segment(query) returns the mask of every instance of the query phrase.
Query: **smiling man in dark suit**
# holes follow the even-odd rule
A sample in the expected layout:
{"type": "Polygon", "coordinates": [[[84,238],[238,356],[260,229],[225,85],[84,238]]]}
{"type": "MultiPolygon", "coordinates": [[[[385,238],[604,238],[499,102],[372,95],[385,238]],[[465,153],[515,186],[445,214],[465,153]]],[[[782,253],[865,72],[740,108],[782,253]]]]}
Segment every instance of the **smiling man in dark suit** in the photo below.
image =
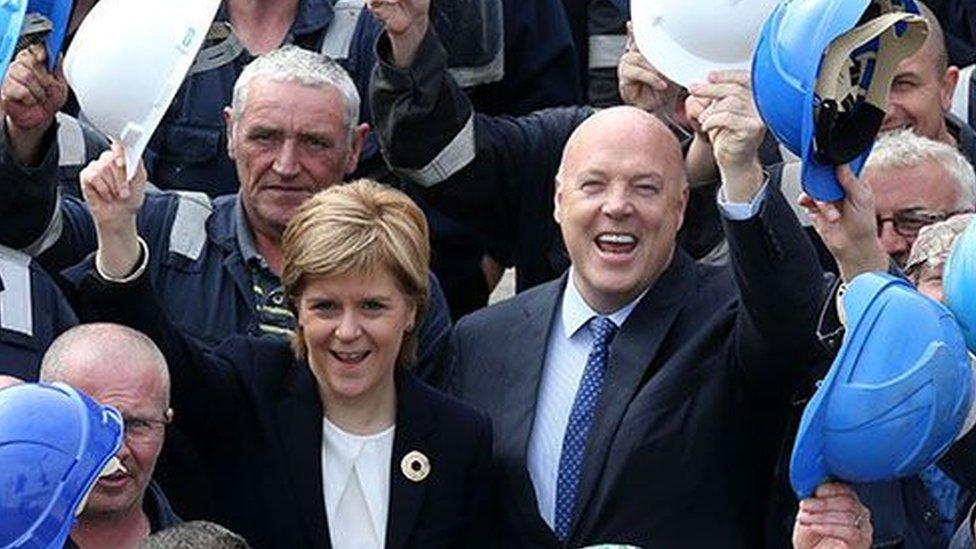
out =
{"type": "Polygon", "coordinates": [[[672,133],[655,116],[631,107],[602,110],[581,124],[567,143],[556,182],[555,213],[573,265],[564,276],[462,320],[455,332],[452,383],[459,396],[493,416],[500,516],[498,546],[551,547],[613,542],[649,547],[757,547],[761,544],[762,514],[774,456],[788,416],[790,395],[803,373],[821,357],[814,331],[825,286],[814,252],[778,189],[769,186],[756,154],[765,131],[752,106],[747,73],[723,73],[692,89],[689,110],[711,142],[724,185],[718,197],[733,260],[729,268],[700,266],[674,244],[689,193],[680,148],[672,133]]]}

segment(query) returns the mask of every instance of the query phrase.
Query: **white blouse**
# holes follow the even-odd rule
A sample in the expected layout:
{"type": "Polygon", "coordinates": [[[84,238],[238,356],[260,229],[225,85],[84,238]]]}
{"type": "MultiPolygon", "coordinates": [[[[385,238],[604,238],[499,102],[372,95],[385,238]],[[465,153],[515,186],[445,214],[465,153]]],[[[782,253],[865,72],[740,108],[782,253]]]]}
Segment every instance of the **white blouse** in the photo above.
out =
{"type": "Polygon", "coordinates": [[[361,436],[345,432],[327,419],[323,418],[322,472],[324,497],[331,542],[333,549],[377,549],[384,548],[389,505],[390,471],[395,426],[373,435],[361,436]]]}

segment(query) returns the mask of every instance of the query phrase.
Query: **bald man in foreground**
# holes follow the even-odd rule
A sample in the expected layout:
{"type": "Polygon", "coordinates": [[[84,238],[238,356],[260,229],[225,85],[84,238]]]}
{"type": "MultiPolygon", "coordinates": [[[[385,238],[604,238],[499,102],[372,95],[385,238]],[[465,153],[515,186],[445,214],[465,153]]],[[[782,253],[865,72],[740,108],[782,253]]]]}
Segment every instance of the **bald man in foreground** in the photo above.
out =
{"type": "Polygon", "coordinates": [[[125,438],[117,456],[125,470],[99,479],[89,496],[83,511],[71,532],[66,548],[72,548],[134,547],[151,533],[170,527],[180,522],[162,491],[151,479],[164,442],[166,425],[172,421],[173,412],[170,408],[170,379],[165,359],[155,344],[144,334],[120,325],[100,323],[80,325],[65,332],[53,342],[41,362],[40,381],[48,383],[63,382],[87,394],[102,404],[114,406],[122,415],[125,425],[125,438]]]}
{"type": "Polygon", "coordinates": [[[658,119],[633,107],[618,107],[599,112],[579,125],[566,145],[555,185],[555,216],[570,254],[571,268],[562,277],[463,319],[456,328],[452,382],[460,397],[490,413],[495,430],[500,547],[573,547],[612,542],[647,547],[761,547],[762,514],[774,457],[789,409],[789,397],[799,377],[821,357],[814,333],[825,284],[813,249],[777,188],[768,187],[756,153],[764,132],[748,98],[748,80],[700,86],[692,91],[712,102],[694,114],[711,139],[724,184],[719,199],[733,259],[730,268],[700,266],[674,244],[689,193],[678,141],[658,119]]]}

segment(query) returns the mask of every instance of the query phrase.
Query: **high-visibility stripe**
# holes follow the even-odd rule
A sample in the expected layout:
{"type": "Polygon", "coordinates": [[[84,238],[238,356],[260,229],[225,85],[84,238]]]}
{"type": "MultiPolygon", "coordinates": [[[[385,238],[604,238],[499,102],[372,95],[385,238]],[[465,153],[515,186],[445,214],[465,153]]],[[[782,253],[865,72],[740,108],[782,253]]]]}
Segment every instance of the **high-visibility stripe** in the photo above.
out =
{"type": "Polygon", "coordinates": [[[353,36],[361,13],[365,6],[365,0],[337,0],[333,6],[333,17],[323,39],[321,53],[325,54],[334,59],[348,59],[353,36]]]}
{"type": "Polygon", "coordinates": [[[588,40],[589,48],[588,63],[589,69],[608,68],[615,68],[619,62],[620,58],[625,51],[627,39],[626,35],[591,35],[588,40]]]}
{"type": "Polygon", "coordinates": [[[444,147],[430,163],[419,169],[396,168],[395,172],[421,186],[430,187],[447,179],[468,165],[475,157],[474,113],[448,145],[444,147]]]}
{"type": "Polygon", "coordinates": [[[169,251],[176,253],[194,261],[198,260],[207,241],[206,223],[212,212],[212,205],[209,198],[205,193],[185,191],[180,191],[176,193],[179,197],[176,215],[170,232],[169,251]]]}
{"type": "Polygon", "coordinates": [[[87,160],[85,140],[82,128],[78,120],[71,116],[60,112],[56,114],[56,119],[59,125],[57,134],[59,154],[59,166],[84,166],[87,160]]]}
{"type": "Polygon", "coordinates": [[[20,252],[4,247],[0,247],[0,276],[3,282],[3,289],[0,293],[0,328],[9,331],[20,333],[29,337],[33,337],[32,298],[30,267],[30,256],[20,252]]]}

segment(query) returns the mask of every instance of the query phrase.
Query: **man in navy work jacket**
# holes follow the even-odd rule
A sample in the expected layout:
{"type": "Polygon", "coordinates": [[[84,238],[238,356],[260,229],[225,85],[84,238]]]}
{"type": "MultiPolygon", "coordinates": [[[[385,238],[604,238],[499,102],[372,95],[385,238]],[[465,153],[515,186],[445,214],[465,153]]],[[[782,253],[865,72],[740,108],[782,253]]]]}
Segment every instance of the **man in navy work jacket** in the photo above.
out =
{"type": "MultiPolygon", "coordinates": [[[[360,100],[353,84],[341,67],[308,51],[291,46],[273,53],[290,72],[285,76],[267,76],[270,67],[256,68],[242,76],[233,106],[226,109],[231,156],[244,183],[240,192],[211,200],[201,193],[150,192],[144,204],[130,204],[139,211],[138,226],[118,228],[127,238],[139,233],[158,251],[151,259],[151,278],[167,312],[181,329],[210,345],[234,334],[289,336],[295,321],[284,306],[278,274],[280,234],[293,211],[313,192],[339,182],[355,169],[367,126],[356,124],[360,100]],[[278,112],[284,107],[297,109],[303,119],[314,119],[317,123],[307,127],[285,127],[279,119],[271,120],[262,112],[278,112]],[[300,75],[301,63],[304,58],[314,58],[315,73],[300,75]],[[293,81],[306,75],[317,84],[303,87],[293,81]],[[303,93],[304,103],[287,94],[293,89],[303,93]]],[[[0,228],[0,243],[36,254],[53,273],[72,266],[96,248],[95,229],[85,205],[74,198],[59,195],[58,147],[54,146],[56,101],[11,100],[9,76],[5,84],[5,130],[0,137],[0,214],[6,219],[0,228]]],[[[434,372],[451,323],[442,294],[436,283],[432,292],[432,306],[422,327],[419,373],[434,372]]],[[[20,56],[17,60],[32,65],[35,77],[53,94],[58,81],[44,70],[39,58],[20,56]]]]}

